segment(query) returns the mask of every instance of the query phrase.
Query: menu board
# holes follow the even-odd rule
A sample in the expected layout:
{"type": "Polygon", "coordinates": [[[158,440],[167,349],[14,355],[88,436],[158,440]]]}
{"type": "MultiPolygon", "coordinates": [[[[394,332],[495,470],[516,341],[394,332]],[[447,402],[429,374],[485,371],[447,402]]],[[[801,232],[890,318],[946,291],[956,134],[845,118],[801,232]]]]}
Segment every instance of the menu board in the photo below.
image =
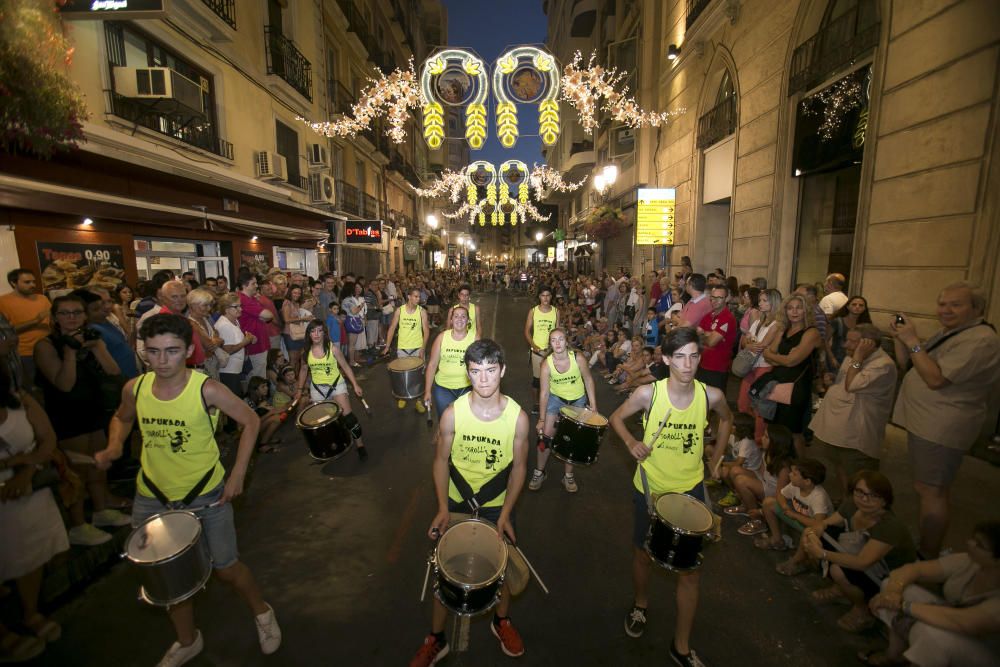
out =
{"type": "Polygon", "coordinates": [[[419,239],[405,239],[403,243],[403,255],[404,261],[414,261],[419,258],[420,248],[420,243],[419,239]]]}
{"type": "Polygon", "coordinates": [[[636,245],[674,245],[676,192],[674,188],[651,189],[640,188],[637,193],[636,238],[636,245]]]}
{"type": "Polygon", "coordinates": [[[124,268],[123,251],[120,245],[57,243],[38,241],[36,245],[41,273],[42,291],[52,299],[75,289],[94,286],[113,290],[124,281],[124,268]]]}

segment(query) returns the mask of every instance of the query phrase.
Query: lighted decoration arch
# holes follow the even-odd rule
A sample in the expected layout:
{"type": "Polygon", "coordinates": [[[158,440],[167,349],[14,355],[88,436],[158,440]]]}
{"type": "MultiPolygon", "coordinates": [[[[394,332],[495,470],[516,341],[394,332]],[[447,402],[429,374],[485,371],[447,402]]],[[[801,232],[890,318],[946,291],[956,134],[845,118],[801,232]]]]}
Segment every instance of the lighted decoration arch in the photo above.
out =
{"type": "Polygon", "coordinates": [[[508,51],[499,57],[493,70],[493,92],[497,102],[496,113],[497,131],[501,144],[506,148],[513,148],[518,137],[517,103],[527,104],[539,102],[539,134],[544,145],[554,145],[560,133],[559,102],[560,86],[560,75],[553,56],[545,51],[534,46],[519,46],[508,51]]]}
{"type": "Polygon", "coordinates": [[[480,225],[485,225],[486,219],[485,209],[491,212],[490,218],[493,225],[498,224],[497,201],[497,175],[495,166],[487,161],[475,161],[466,168],[467,192],[467,204],[475,209],[470,217],[477,218],[480,225]],[[478,187],[486,187],[487,194],[485,202],[478,200],[478,187]]]}
{"type": "Polygon", "coordinates": [[[423,97],[423,115],[424,137],[429,147],[436,150],[441,147],[444,137],[444,106],[466,106],[465,136],[470,148],[477,150],[483,148],[487,135],[486,117],[487,113],[485,104],[488,94],[489,81],[484,62],[474,54],[464,49],[444,49],[426,60],[421,71],[420,84],[423,97]]]}
{"type": "MultiPolygon", "coordinates": [[[[516,225],[518,221],[518,204],[524,205],[528,204],[529,192],[529,178],[527,166],[524,162],[517,160],[509,160],[501,164],[499,174],[501,185],[497,209],[501,224],[504,222],[504,215],[508,213],[511,225],[516,225]],[[517,191],[516,197],[512,199],[510,193],[511,187],[517,191]]],[[[526,222],[522,212],[521,222],[526,222]]]]}

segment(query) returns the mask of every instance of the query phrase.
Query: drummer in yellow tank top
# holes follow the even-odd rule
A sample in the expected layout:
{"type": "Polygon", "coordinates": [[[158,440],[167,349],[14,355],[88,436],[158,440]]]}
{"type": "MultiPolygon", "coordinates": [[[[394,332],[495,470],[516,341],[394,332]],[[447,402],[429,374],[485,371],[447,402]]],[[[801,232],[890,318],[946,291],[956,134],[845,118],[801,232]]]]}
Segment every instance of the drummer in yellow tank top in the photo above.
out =
{"type": "MultiPolygon", "coordinates": [[[[529,483],[529,490],[538,490],[546,478],[545,469],[560,409],[568,405],[580,407],[589,406],[590,411],[597,412],[596,395],[593,378],[584,355],[570,348],[565,331],[556,327],[549,335],[549,346],[552,352],[541,366],[540,374],[539,419],[536,427],[539,437],[536,466],[529,483]]],[[[567,492],[574,493],[578,490],[572,464],[565,463],[562,483],[567,492]]]]}
{"type": "MultiPolygon", "coordinates": [[[[395,310],[387,332],[385,354],[389,355],[392,341],[398,329],[399,337],[397,345],[397,358],[414,357],[425,358],[425,346],[429,338],[429,326],[426,311],[419,305],[420,293],[418,287],[411,287],[407,293],[407,301],[402,307],[395,310]]],[[[419,399],[414,401],[414,405],[417,412],[423,414],[426,410],[424,404],[419,399]]],[[[396,405],[400,409],[405,408],[407,401],[399,398],[396,405]]]]}
{"type": "MultiPolygon", "coordinates": [[[[234,588],[254,614],[262,651],[271,654],[280,646],[281,634],[272,608],[263,600],[250,569],[239,560],[231,500],[243,492],[244,477],[258,436],[260,420],[252,409],[220,383],[184,366],[193,349],[191,324],[185,317],[161,313],[146,319],[139,331],[151,371],[129,381],[123,389],[121,403],[110,423],[107,448],[94,454],[97,467],[106,470],[122,453],[123,444],[138,419],[143,438],[142,467],[132,514],[134,527],[169,508],[163,501],[173,504],[195,492],[200,480],[207,479],[201,490],[186,506],[199,509],[216,576],[234,588]],[[224,475],[214,437],[214,421],[209,415],[220,410],[242,426],[237,456],[228,478],[223,484],[224,475]]],[[[193,597],[167,608],[178,639],[167,653],[173,661],[177,652],[192,658],[202,650],[203,640],[194,623],[193,597]]]]}
{"type": "MultiPolygon", "coordinates": [[[[514,400],[500,392],[500,381],[505,371],[504,351],[496,342],[486,339],[473,342],[465,352],[466,367],[472,390],[458,399],[444,411],[440,419],[433,473],[438,510],[427,533],[433,539],[447,530],[453,512],[470,513],[450,476],[449,465],[453,465],[474,492],[478,492],[497,475],[506,475],[506,483],[495,497],[483,500],[479,517],[494,523],[499,531],[514,543],[513,509],[523,487],[526,475],[529,424],[527,416],[514,400]]],[[[493,634],[499,638],[504,652],[512,658],[524,654],[523,642],[509,617],[511,601],[508,584],[504,582],[491,626],[493,634]]],[[[418,657],[440,659],[449,649],[444,633],[447,616],[446,608],[434,597],[431,631],[418,651],[418,657]]]]}
{"type": "Polygon", "coordinates": [[[539,305],[529,310],[524,327],[524,336],[529,346],[532,371],[532,395],[534,403],[537,404],[539,395],[541,364],[548,349],[550,332],[559,326],[558,315],[558,310],[551,305],[552,293],[550,288],[543,285],[538,288],[539,305]]]}
{"type": "Polygon", "coordinates": [[[483,315],[482,310],[477,304],[471,303],[470,299],[471,293],[471,287],[467,284],[459,286],[458,295],[458,303],[453,306],[449,309],[447,325],[448,328],[455,328],[452,320],[453,314],[456,308],[461,307],[465,308],[468,314],[468,327],[469,331],[475,334],[477,339],[482,338],[482,325],[483,315]]]}
{"type": "Polygon", "coordinates": [[[429,405],[433,400],[435,409],[439,417],[457,398],[470,390],[470,382],[466,370],[464,358],[465,352],[469,345],[477,339],[469,324],[467,312],[463,306],[456,304],[451,313],[452,327],[439,334],[432,345],[425,376],[424,404],[429,405]]]}
{"type": "MultiPolygon", "coordinates": [[[[651,495],[656,496],[666,493],[686,493],[704,502],[703,434],[709,409],[719,416],[718,442],[727,442],[732,428],[732,416],[723,392],[694,380],[701,357],[701,342],[698,332],[694,328],[680,327],[668,332],[661,344],[662,361],[669,366],[670,378],[637,388],[611,416],[609,421],[632,455],[645,470],[651,495]],[[642,440],[635,439],[624,421],[638,412],[646,413],[642,440]],[[665,420],[665,425],[658,437],[654,438],[665,420]]],[[[642,635],[646,622],[650,557],[642,547],[650,520],[640,472],[636,472],[632,490],[634,513],[632,575],[634,587],[634,605],[625,618],[625,632],[634,638],[642,635]]],[[[678,574],[676,594],[677,611],[673,644],[670,649],[676,663],[682,664],[691,652],[689,641],[697,606],[700,569],[678,574]]],[[[717,447],[708,465],[713,477],[718,478],[718,465],[726,447],[717,447]]]]}

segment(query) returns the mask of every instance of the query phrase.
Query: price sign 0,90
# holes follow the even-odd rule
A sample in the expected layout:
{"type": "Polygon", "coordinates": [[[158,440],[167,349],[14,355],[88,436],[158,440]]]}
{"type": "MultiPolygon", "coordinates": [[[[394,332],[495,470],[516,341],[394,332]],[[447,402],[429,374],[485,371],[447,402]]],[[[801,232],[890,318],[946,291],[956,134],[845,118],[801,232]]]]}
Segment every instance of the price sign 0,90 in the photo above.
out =
{"type": "Polygon", "coordinates": [[[637,193],[636,238],[636,245],[674,245],[675,220],[676,190],[672,188],[660,188],[656,189],[640,188],[637,193]]]}

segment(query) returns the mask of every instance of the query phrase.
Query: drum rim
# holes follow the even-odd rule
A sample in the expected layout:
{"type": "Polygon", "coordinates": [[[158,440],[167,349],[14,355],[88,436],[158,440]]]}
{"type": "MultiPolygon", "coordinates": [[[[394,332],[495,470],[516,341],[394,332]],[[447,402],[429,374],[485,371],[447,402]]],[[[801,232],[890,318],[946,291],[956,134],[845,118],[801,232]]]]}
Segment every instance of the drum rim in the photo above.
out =
{"type": "MultiPolygon", "coordinates": [[[[443,598],[440,591],[441,584],[440,580],[435,580],[433,584],[433,592],[436,599],[447,609],[458,616],[467,617],[473,617],[488,612],[498,605],[502,596],[501,592],[503,581],[502,577],[495,589],[493,597],[485,607],[473,611],[457,608],[443,598]]],[[[474,590],[486,590],[487,586],[483,588],[474,590]]]]}
{"type": "Polygon", "coordinates": [[[302,430],[317,430],[325,427],[337,421],[342,415],[342,411],[338,403],[332,400],[325,400],[310,403],[300,411],[296,418],[296,427],[302,430]],[[304,424],[302,421],[303,416],[313,407],[322,404],[329,404],[335,406],[337,413],[332,419],[327,420],[320,424],[304,424]]]}
{"type": "Polygon", "coordinates": [[[435,573],[445,579],[449,584],[459,587],[466,591],[486,589],[504,577],[506,570],[508,558],[508,551],[506,547],[506,543],[495,524],[484,519],[474,517],[457,522],[449,526],[442,535],[435,547],[433,555],[433,562],[435,573]],[[485,582],[480,584],[467,584],[456,581],[442,569],[442,564],[437,557],[441,541],[449,531],[458,526],[466,523],[477,523],[485,525],[497,533],[500,542],[505,548],[501,550],[502,558],[498,568],[498,572],[485,582]]]}
{"type": "Polygon", "coordinates": [[[152,567],[168,563],[181,557],[197,545],[202,539],[204,535],[204,529],[201,519],[193,512],[189,510],[178,510],[167,510],[152,515],[135,527],[126,539],[124,546],[124,557],[131,563],[139,567],[152,567]],[[129,552],[129,545],[136,534],[150,522],[168,514],[185,514],[189,515],[195,519],[197,523],[198,529],[195,539],[182,549],[176,553],[168,557],[154,561],[137,561],[133,559],[129,552]]]}
{"type": "Polygon", "coordinates": [[[559,410],[560,419],[566,419],[583,428],[594,430],[608,429],[610,423],[608,418],[598,412],[590,410],[592,411],[589,411],[605,420],[603,424],[589,424],[578,420],[562,412],[564,409],[577,406],[563,405],[559,410]]]}
{"type": "Polygon", "coordinates": [[[426,367],[426,361],[422,358],[418,356],[413,356],[411,357],[398,357],[388,362],[386,366],[389,372],[400,374],[410,373],[426,367]],[[420,363],[412,368],[400,369],[393,369],[392,364],[402,361],[411,360],[418,360],[420,363]]]}
{"type": "Polygon", "coordinates": [[[209,554],[209,566],[205,574],[197,585],[193,587],[191,591],[183,595],[164,602],[158,601],[151,597],[146,590],[144,586],[140,586],[139,591],[139,595],[142,600],[151,606],[167,608],[189,599],[205,588],[213,572],[211,557],[209,554]]]}
{"type": "Polygon", "coordinates": [[[659,495],[652,503],[653,507],[650,518],[668,526],[680,534],[692,536],[704,536],[711,533],[713,522],[711,518],[712,512],[704,502],[690,494],[673,492],[670,492],[659,495]],[[682,496],[695,501],[707,511],[710,518],[709,525],[707,529],[703,531],[695,531],[677,526],[661,518],[656,510],[656,506],[660,499],[667,496],[682,496]]]}

